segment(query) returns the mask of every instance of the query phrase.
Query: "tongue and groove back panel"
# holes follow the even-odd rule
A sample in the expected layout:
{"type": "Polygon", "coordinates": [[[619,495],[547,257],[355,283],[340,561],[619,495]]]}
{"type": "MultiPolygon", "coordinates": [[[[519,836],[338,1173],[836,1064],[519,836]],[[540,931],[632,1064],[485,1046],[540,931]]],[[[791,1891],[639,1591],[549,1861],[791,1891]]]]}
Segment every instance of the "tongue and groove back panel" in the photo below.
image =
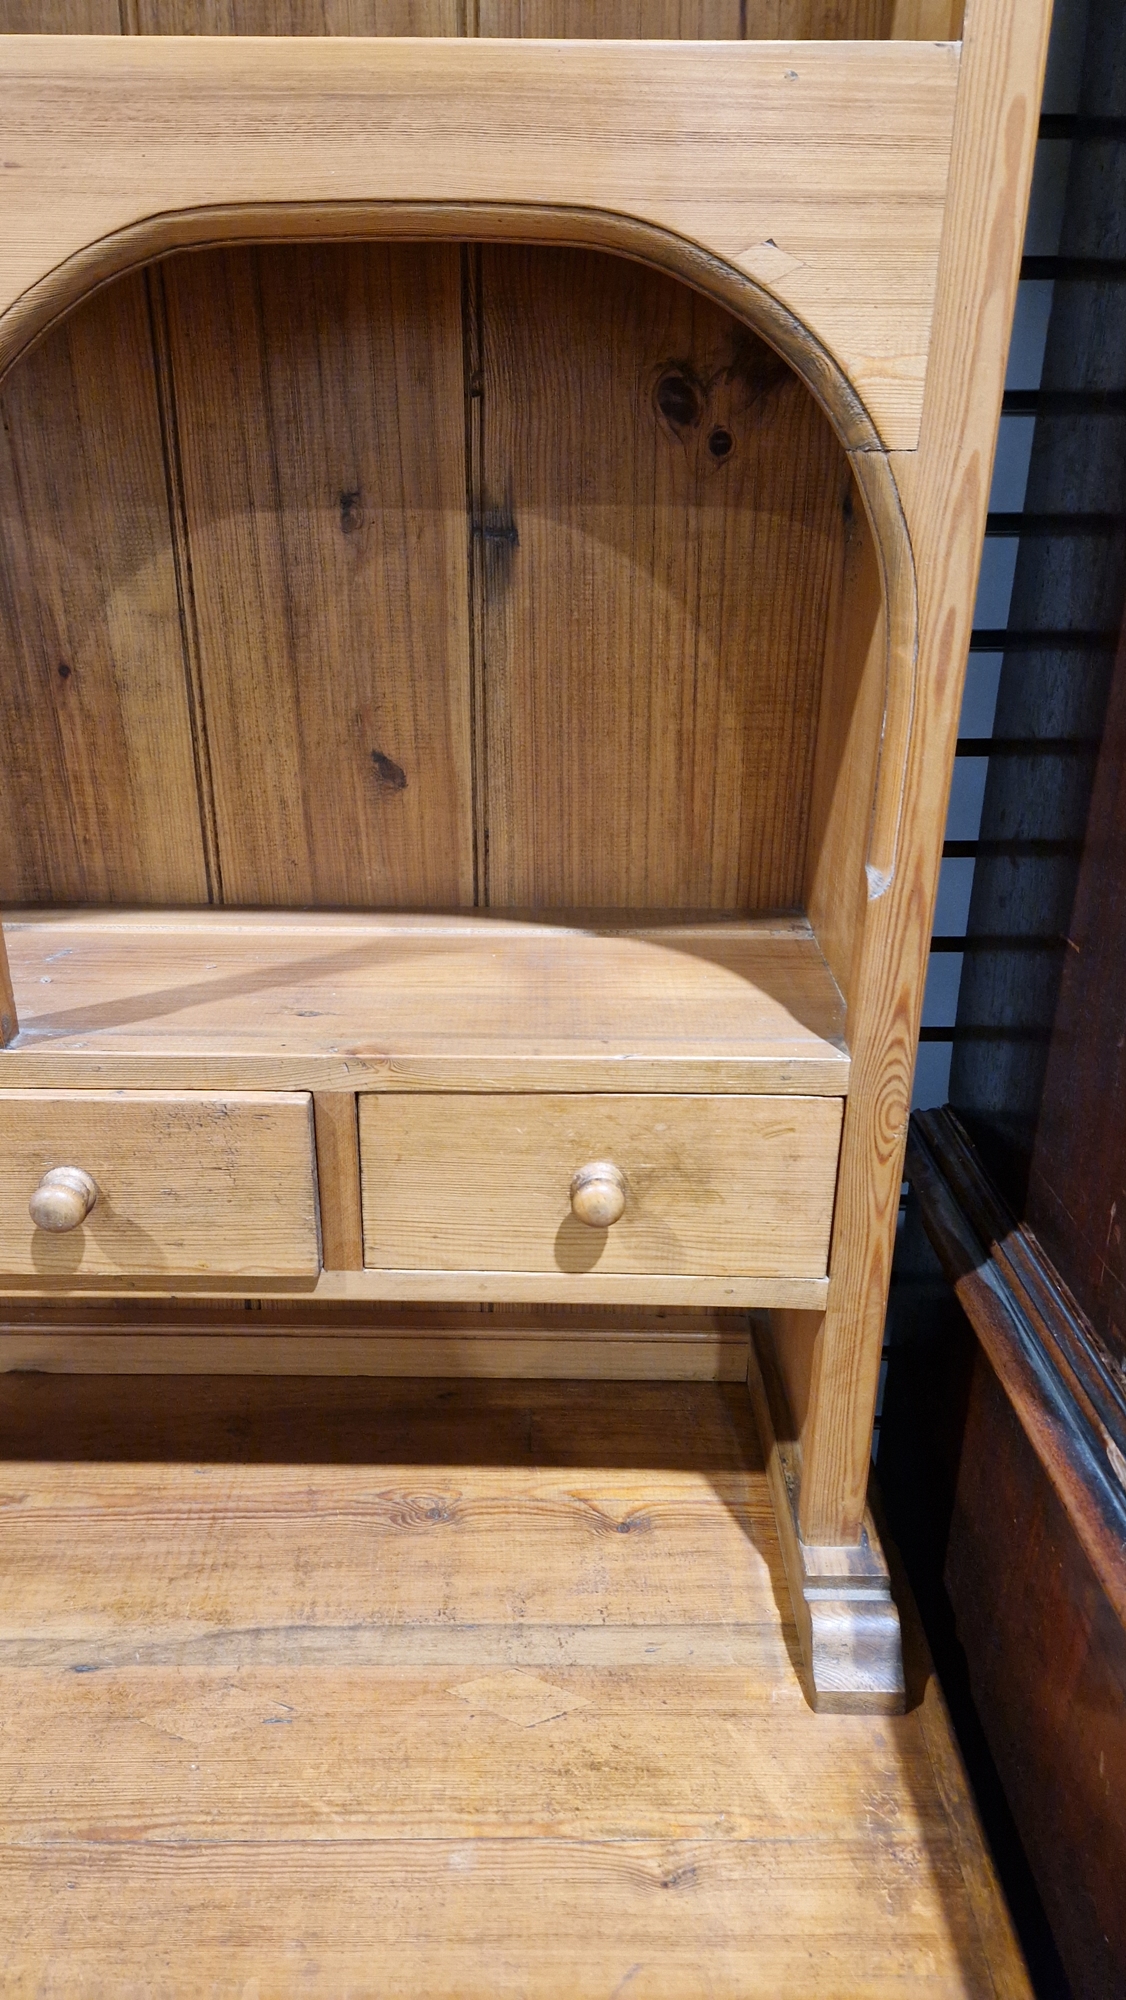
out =
{"type": "MultiPolygon", "coordinates": [[[[116,282],[80,305],[0,387],[0,643],[9,666],[0,695],[10,757],[0,808],[0,894],[5,902],[777,909],[801,903],[820,678],[853,499],[844,456],[803,387],[738,323],[673,280],[594,252],[372,243],[191,253],[116,282]]],[[[859,0],[589,6],[574,0],[396,0],[270,0],[0,0],[0,29],[53,31],[707,35],[863,35],[936,31],[932,7],[859,0]]]]}
{"type": "Polygon", "coordinates": [[[206,724],[221,900],[234,904],[472,905],[473,829],[460,253],[452,247],[374,245],[241,250],[172,260],[162,272],[170,369],[203,715],[206,724]]]}
{"type": "Polygon", "coordinates": [[[503,906],[769,909],[796,905],[801,893],[814,731],[832,583],[839,568],[851,482],[844,455],[805,389],[762,343],[691,291],[621,260],[575,253],[487,248],[480,257],[482,519],[474,522],[481,638],[487,901],[503,906]]]}
{"type": "Polygon", "coordinates": [[[78,308],[0,387],[0,704],[5,740],[5,781],[0,790],[0,886],[6,901],[199,902],[208,892],[160,418],[145,282],[132,276],[78,308]]]}
{"type": "Polygon", "coordinates": [[[962,0],[0,0],[0,32],[337,35],[430,36],[466,35],[567,38],[692,39],[852,38],[953,39],[961,33],[962,0]]]}
{"type": "Polygon", "coordinates": [[[250,248],[182,255],[87,300],[12,373],[4,387],[3,582],[0,593],[13,776],[1,804],[4,900],[382,906],[783,908],[800,900],[816,715],[830,606],[852,505],[846,459],[802,385],[724,312],[672,280],[602,254],[541,249],[378,244],[250,248]]]}

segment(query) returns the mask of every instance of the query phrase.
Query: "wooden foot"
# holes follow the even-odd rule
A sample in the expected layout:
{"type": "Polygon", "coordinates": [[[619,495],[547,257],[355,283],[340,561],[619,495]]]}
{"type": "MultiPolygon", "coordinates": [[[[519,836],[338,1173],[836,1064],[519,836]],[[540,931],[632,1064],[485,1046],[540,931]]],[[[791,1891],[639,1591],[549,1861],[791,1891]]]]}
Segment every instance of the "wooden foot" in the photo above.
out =
{"type": "Polygon", "coordinates": [[[888,1569],[870,1513],[866,1509],[861,1542],[846,1547],[803,1544],[798,1531],[798,1497],[800,1489],[800,1444],[783,1436],[781,1391],[774,1381],[770,1355],[757,1346],[753,1329],[749,1352],[748,1385],[762,1446],[801,1647],[806,1695],[816,1713],[902,1713],[906,1703],[899,1616],[891,1593],[888,1569]]]}

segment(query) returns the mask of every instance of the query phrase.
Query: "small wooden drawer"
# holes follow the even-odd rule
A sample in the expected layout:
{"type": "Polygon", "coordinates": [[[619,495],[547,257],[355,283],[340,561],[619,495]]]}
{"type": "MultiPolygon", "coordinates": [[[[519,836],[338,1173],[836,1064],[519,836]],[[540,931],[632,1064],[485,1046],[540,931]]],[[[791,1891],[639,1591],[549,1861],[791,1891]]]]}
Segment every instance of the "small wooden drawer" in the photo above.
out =
{"type": "Polygon", "coordinates": [[[843,1108],[841,1098],[587,1094],[372,1094],[359,1099],[365,1265],[366,1269],[746,1276],[825,1277],[843,1108]],[[592,1226],[579,1218],[585,1200],[574,1176],[598,1161],[616,1173],[625,1205],[612,1227],[592,1226]]]}
{"type": "Polygon", "coordinates": [[[195,1275],[315,1277],[320,1268],[311,1106],[309,1094],[0,1090],[0,1272],[21,1276],[195,1275]],[[83,1187],[87,1182],[97,1197],[83,1218],[83,1187]],[[38,1226],[29,1212],[29,1201],[53,1226],[38,1226]]]}

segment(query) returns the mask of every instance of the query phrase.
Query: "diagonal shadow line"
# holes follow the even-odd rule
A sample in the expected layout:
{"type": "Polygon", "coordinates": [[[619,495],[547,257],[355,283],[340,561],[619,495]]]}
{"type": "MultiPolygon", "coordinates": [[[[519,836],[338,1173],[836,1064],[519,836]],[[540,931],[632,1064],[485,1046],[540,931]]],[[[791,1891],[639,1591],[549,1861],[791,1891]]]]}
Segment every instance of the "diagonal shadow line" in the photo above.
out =
{"type": "MultiPolygon", "coordinates": [[[[295,987],[323,986],[327,978],[357,970],[377,971],[418,957],[418,945],[404,946],[393,940],[370,940],[333,952],[318,952],[212,979],[202,979],[100,1002],[82,1004],[28,1017],[21,1012],[21,1031],[13,1047],[44,1037],[104,1031],[177,1015],[194,1007],[295,987]]],[[[798,995],[776,990],[793,982],[772,979],[770,956],[765,951],[754,969],[754,980],[745,978],[725,961],[724,941],[717,939],[713,951],[705,949],[705,941],[689,939],[657,944],[647,938],[638,938],[638,945],[657,954],[671,952],[709,962],[723,973],[775,1001],[798,1027],[823,1035],[824,1028],[803,1020],[798,995]]],[[[467,956],[464,937],[447,941],[435,936],[427,939],[428,958],[467,956]]],[[[482,926],[481,946],[488,944],[487,923],[482,926]]],[[[597,945],[597,934],[585,933],[597,945]]]]}

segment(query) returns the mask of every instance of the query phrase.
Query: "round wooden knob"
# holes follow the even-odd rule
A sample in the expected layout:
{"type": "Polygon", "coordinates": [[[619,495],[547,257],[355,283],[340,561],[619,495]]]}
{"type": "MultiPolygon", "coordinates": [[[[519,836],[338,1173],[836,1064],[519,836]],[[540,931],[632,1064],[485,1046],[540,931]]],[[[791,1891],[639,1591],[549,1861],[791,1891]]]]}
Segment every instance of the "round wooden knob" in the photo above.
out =
{"type": "Polygon", "coordinates": [[[29,1204],[30,1216],[38,1228],[53,1232],[65,1232],[78,1227],[92,1210],[98,1198],[97,1184],[84,1170],[74,1167],[61,1167],[47,1171],[32,1195],[29,1204]]]}
{"type": "Polygon", "coordinates": [[[578,1220],[592,1228],[606,1228],[616,1223],[624,1212],[626,1200],[626,1181],[620,1170],[609,1161],[590,1162],[578,1170],[572,1179],[570,1193],[572,1212],[578,1220]]]}

